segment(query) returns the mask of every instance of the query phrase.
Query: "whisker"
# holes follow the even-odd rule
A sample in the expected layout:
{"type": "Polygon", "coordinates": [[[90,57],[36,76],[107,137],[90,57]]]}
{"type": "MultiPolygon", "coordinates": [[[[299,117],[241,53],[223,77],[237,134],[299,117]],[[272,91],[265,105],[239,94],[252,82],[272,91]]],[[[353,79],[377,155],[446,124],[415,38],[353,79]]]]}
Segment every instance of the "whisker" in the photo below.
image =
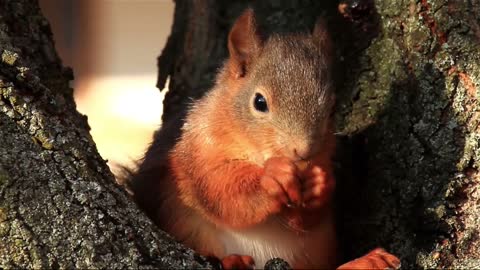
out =
{"type": "Polygon", "coordinates": [[[293,227],[286,221],[284,217],[276,215],[274,217],[276,221],[278,221],[282,226],[291,231],[299,233],[306,233],[307,231],[305,230],[293,227]]]}

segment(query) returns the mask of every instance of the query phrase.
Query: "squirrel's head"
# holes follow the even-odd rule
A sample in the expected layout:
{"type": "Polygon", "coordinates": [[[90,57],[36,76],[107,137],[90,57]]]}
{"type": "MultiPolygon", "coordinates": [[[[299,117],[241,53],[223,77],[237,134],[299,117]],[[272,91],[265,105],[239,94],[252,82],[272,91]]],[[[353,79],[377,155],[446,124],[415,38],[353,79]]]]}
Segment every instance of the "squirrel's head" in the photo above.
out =
{"type": "Polygon", "coordinates": [[[225,67],[224,74],[232,87],[238,89],[225,89],[233,95],[233,111],[236,119],[242,119],[241,126],[250,143],[259,149],[264,159],[274,156],[284,156],[289,157],[293,160],[308,159],[322,151],[322,145],[331,130],[331,117],[334,101],[334,93],[331,75],[333,53],[330,39],[323,20],[318,21],[312,34],[273,36],[268,39],[262,37],[256,24],[253,11],[249,8],[237,20],[229,33],[228,42],[228,47],[230,55],[225,67]]]}
{"type": "Polygon", "coordinates": [[[230,55],[223,73],[228,86],[225,90],[232,94],[234,118],[243,120],[237,121],[240,129],[244,130],[249,138],[241,138],[259,150],[263,160],[276,156],[285,156],[295,160],[308,159],[322,152],[324,143],[332,133],[331,117],[334,101],[334,93],[331,75],[333,54],[331,42],[323,20],[317,22],[312,34],[273,36],[265,40],[259,32],[252,9],[248,9],[236,20],[228,37],[228,47],[230,55]]]}

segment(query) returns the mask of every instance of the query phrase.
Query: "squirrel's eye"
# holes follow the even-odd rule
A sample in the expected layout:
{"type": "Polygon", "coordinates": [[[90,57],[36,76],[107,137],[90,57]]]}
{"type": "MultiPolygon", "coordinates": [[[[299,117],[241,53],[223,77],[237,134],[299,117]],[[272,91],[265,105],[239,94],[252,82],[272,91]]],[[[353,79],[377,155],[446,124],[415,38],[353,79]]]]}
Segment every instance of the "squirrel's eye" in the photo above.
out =
{"type": "Polygon", "coordinates": [[[268,112],[268,107],[267,102],[264,96],[258,93],[255,94],[254,102],[254,106],[257,111],[264,112],[268,112]]]}

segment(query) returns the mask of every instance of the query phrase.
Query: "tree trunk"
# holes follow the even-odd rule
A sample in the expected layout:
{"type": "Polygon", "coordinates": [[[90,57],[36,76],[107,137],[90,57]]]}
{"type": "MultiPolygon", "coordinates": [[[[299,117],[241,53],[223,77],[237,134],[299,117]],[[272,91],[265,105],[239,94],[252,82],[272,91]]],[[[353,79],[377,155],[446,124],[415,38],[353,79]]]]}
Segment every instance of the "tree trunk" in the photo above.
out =
{"type": "Polygon", "coordinates": [[[237,1],[206,0],[202,1],[177,1],[175,20],[171,37],[159,60],[159,87],[170,75],[170,88],[165,101],[165,121],[175,114],[184,112],[186,101],[200,97],[212,85],[215,72],[226,55],[226,37],[231,23],[249,3],[256,9],[260,24],[268,32],[288,32],[310,29],[317,16],[324,14],[331,26],[339,60],[337,94],[337,127],[339,147],[337,173],[338,228],[345,259],[354,258],[379,245],[399,256],[405,268],[457,267],[462,268],[480,268],[480,174],[478,170],[480,163],[480,105],[478,99],[480,83],[480,1],[412,0],[366,1],[350,0],[339,3],[335,1],[296,1],[268,0],[251,2],[237,1]]]}
{"type": "Polygon", "coordinates": [[[62,66],[53,46],[52,35],[48,24],[41,14],[37,1],[25,0],[0,0],[0,199],[0,268],[48,268],[78,268],[82,269],[103,268],[107,269],[149,267],[160,268],[196,268],[208,266],[203,260],[174,242],[171,238],[155,229],[151,222],[133,204],[124,191],[117,186],[105,162],[99,155],[88,131],[87,119],[76,111],[69,81],[73,79],[71,70],[62,66]]]}
{"type": "MultiPolygon", "coordinates": [[[[293,32],[311,28],[317,16],[323,13],[331,25],[340,61],[337,91],[338,169],[338,229],[346,259],[362,254],[379,244],[399,256],[405,268],[449,267],[480,268],[480,194],[479,185],[480,145],[479,110],[480,64],[480,4],[477,0],[464,1],[428,0],[414,1],[348,1],[340,5],[342,16],[338,14],[338,1],[315,1],[263,0],[252,3],[266,32],[293,32]]],[[[0,0],[0,199],[0,267],[90,268],[163,267],[208,267],[203,259],[176,244],[165,234],[156,230],[116,184],[104,161],[100,157],[89,134],[86,118],[77,113],[68,82],[72,79],[71,70],[62,67],[53,47],[51,32],[35,1],[21,0],[0,0]]],[[[159,60],[159,87],[170,77],[170,89],[166,98],[164,120],[168,121],[173,114],[182,113],[189,98],[198,98],[212,85],[216,70],[226,56],[226,36],[232,22],[250,2],[213,0],[183,1],[177,0],[172,34],[159,60]]]]}

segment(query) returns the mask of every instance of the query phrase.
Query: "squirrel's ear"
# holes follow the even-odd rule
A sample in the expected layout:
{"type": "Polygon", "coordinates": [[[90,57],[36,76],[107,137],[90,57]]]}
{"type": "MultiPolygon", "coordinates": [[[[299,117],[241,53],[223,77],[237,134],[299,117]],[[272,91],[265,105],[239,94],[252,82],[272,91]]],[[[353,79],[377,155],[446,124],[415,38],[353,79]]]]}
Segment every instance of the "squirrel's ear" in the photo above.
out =
{"type": "Polygon", "coordinates": [[[331,38],[328,29],[327,24],[324,18],[320,17],[321,18],[318,18],[316,22],[313,30],[312,35],[314,41],[317,45],[319,49],[323,56],[329,60],[333,57],[333,46],[331,38]]]}
{"type": "Polygon", "coordinates": [[[230,70],[236,79],[237,78],[244,77],[248,71],[253,61],[260,51],[262,45],[262,41],[256,23],[253,10],[249,8],[236,20],[228,36],[228,46],[230,57],[230,70]]]}

